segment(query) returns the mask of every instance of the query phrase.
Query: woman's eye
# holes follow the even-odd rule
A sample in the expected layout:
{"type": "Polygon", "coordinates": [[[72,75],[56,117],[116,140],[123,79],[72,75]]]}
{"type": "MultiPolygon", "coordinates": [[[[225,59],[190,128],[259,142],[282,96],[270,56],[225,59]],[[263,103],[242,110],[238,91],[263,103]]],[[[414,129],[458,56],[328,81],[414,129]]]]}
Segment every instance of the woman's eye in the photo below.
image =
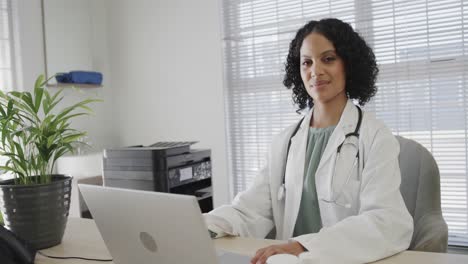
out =
{"type": "Polygon", "coordinates": [[[335,60],[335,57],[325,57],[324,60],[326,62],[330,62],[335,60]]]}
{"type": "Polygon", "coordinates": [[[308,66],[312,64],[312,62],[310,61],[303,61],[302,64],[304,66],[308,66]]]}

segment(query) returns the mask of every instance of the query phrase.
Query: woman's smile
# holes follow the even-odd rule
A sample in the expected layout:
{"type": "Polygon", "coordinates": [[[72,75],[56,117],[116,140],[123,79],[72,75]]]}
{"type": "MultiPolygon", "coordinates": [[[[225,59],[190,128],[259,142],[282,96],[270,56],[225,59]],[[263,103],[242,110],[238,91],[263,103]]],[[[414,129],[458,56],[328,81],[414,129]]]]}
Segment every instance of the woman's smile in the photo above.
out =
{"type": "Polygon", "coordinates": [[[313,88],[318,89],[316,90],[321,90],[325,88],[329,83],[330,85],[330,81],[326,80],[321,80],[319,81],[313,82],[310,87],[313,88]]]}

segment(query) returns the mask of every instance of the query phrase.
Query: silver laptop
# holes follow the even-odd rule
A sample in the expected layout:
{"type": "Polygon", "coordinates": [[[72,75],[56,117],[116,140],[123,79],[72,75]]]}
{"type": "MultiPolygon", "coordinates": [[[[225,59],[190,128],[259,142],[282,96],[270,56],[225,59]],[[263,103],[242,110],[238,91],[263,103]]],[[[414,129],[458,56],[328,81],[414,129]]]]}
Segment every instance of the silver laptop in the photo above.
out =
{"type": "Polygon", "coordinates": [[[114,188],[91,185],[79,184],[79,189],[94,219],[106,245],[116,264],[145,264],[149,263],[168,264],[182,263],[201,264],[235,264],[250,263],[250,257],[227,252],[216,252],[213,242],[210,237],[199,208],[196,198],[192,196],[114,188]]]}

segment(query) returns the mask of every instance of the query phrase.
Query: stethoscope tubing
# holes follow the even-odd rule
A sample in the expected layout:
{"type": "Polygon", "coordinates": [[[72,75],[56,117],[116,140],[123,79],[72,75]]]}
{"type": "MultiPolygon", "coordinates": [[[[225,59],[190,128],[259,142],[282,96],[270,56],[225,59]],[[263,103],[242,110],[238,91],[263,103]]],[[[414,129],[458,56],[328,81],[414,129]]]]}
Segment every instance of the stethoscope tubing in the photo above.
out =
{"type": "MultiPolygon", "coordinates": [[[[304,118],[304,116],[299,122],[289,139],[287,148],[286,155],[285,163],[283,172],[282,183],[278,190],[278,200],[283,200],[286,194],[285,180],[287,163],[292,139],[296,134],[300,127],[304,118]]],[[[334,178],[336,173],[336,161],[339,155],[341,155],[341,149],[345,140],[350,137],[355,136],[359,140],[360,135],[359,133],[362,121],[362,115],[363,117],[362,111],[360,107],[356,106],[359,115],[357,124],[354,132],[346,134],[344,140],[337,148],[337,158],[335,159],[334,170],[331,181],[332,187],[333,187],[334,178]]],[[[352,172],[358,163],[359,159],[359,147],[352,167],[348,174],[346,181],[342,186],[341,191],[342,191],[349,181],[351,176],[352,172]]],[[[337,199],[341,196],[341,192],[335,199],[325,200],[327,199],[319,199],[328,203],[334,203],[341,206],[348,208],[351,206],[348,204],[341,204],[337,203],[337,199]]]]}

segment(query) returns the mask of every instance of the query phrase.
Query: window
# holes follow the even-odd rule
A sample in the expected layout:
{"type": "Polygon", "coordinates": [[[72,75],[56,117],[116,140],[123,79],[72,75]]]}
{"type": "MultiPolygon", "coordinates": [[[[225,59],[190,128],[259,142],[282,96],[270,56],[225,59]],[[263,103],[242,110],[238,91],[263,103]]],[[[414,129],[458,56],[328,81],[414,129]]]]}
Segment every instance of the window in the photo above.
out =
{"type": "Polygon", "coordinates": [[[394,133],[416,140],[430,150],[438,163],[441,175],[441,198],[444,217],[449,227],[449,244],[468,246],[468,89],[468,2],[460,0],[435,1],[427,0],[406,1],[402,0],[329,1],[271,0],[224,0],[222,10],[224,22],[223,42],[226,83],[226,96],[230,171],[233,195],[245,189],[252,181],[263,162],[262,157],[274,136],[287,126],[300,118],[292,104],[290,92],[282,86],[283,69],[289,43],[299,27],[309,20],[327,17],[337,17],[351,24],[367,41],[373,48],[380,68],[377,96],[366,107],[368,111],[372,111],[391,128],[394,133]]]}
{"type": "MultiPolygon", "coordinates": [[[[8,91],[12,90],[16,83],[14,79],[15,74],[14,73],[15,66],[14,61],[13,30],[12,17],[13,9],[11,0],[0,0],[0,91],[8,91]]],[[[4,157],[0,156],[0,164],[4,164],[6,161],[4,157]]],[[[4,171],[0,170],[0,180],[1,180],[3,172],[4,171]]]]}
{"type": "Polygon", "coordinates": [[[13,11],[11,0],[0,0],[0,89],[4,91],[7,90],[12,90],[15,84],[14,79],[14,71],[15,67],[13,57],[14,59],[13,31],[12,16],[13,11]]]}

